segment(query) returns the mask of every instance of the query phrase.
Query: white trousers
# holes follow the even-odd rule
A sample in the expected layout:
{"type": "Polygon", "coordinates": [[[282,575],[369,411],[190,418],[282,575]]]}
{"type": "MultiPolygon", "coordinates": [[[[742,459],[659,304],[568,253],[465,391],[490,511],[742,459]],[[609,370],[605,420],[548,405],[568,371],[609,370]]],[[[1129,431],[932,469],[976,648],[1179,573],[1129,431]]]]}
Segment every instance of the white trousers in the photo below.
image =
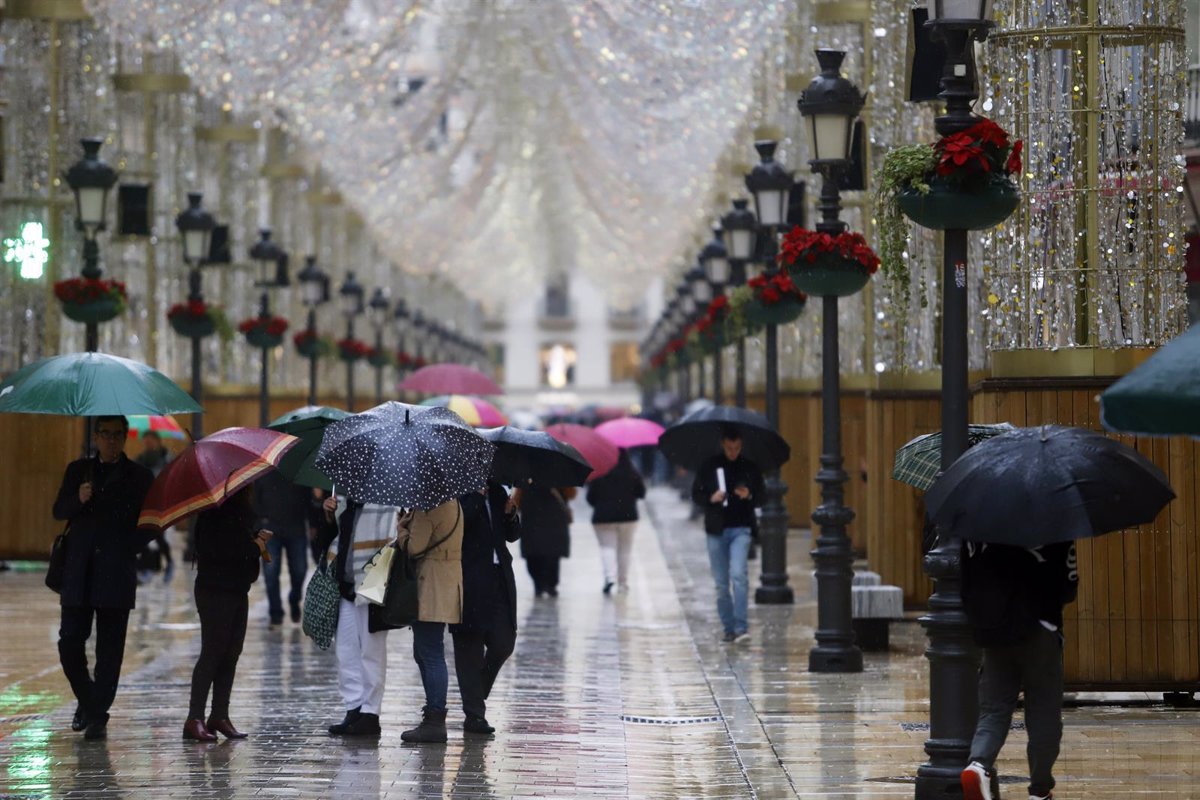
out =
{"type": "Polygon", "coordinates": [[[623,590],[627,588],[629,576],[629,563],[634,533],[638,525],[637,521],[614,523],[598,523],[593,526],[599,543],[606,583],[616,583],[623,590]]]}
{"type": "Polygon", "coordinates": [[[338,665],[339,689],[346,710],[361,708],[362,713],[379,714],[384,693],[387,655],[386,647],[387,631],[370,634],[368,627],[368,605],[358,605],[341,597],[339,601],[339,615],[335,641],[335,649],[338,665]]]}

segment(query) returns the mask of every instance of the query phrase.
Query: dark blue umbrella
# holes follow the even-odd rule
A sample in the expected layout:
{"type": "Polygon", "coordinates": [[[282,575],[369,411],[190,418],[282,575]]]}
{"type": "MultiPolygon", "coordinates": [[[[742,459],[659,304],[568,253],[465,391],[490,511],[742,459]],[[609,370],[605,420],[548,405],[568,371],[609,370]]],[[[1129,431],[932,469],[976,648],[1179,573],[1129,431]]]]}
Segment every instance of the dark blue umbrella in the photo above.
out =
{"type": "Polygon", "coordinates": [[[482,438],[455,413],[444,408],[419,406],[395,402],[387,402],[367,411],[350,416],[327,427],[314,465],[331,479],[336,491],[358,501],[426,510],[434,508],[450,499],[485,486],[495,447],[482,438]]]}
{"type": "Polygon", "coordinates": [[[668,427],[659,440],[658,446],[669,461],[689,469],[697,469],[705,460],[720,452],[722,433],[729,428],[735,428],[741,435],[743,445],[742,454],[761,469],[768,470],[779,467],[790,459],[790,446],[763,415],[751,410],[728,406],[711,406],[693,411],[668,427]]]}
{"type": "Polygon", "coordinates": [[[560,441],[543,431],[530,431],[504,426],[480,431],[481,435],[497,447],[491,466],[492,476],[500,482],[513,486],[522,486],[531,483],[552,487],[571,486],[582,486],[593,468],[572,445],[560,441]]]}

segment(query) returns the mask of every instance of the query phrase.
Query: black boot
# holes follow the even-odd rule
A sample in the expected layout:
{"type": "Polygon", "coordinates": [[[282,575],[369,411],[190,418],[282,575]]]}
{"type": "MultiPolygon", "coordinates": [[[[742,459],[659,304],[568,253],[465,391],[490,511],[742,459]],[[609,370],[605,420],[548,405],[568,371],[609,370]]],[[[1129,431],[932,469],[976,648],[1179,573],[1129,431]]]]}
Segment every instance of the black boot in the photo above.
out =
{"type": "Polygon", "coordinates": [[[357,717],[346,729],[343,735],[349,737],[359,736],[360,737],[378,737],[381,733],[380,723],[378,714],[365,713],[359,713],[357,717]]]}
{"type": "Polygon", "coordinates": [[[332,735],[341,735],[345,734],[350,725],[359,718],[361,706],[347,711],[345,716],[342,722],[329,726],[327,731],[332,735]]]}
{"type": "Polygon", "coordinates": [[[87,740],[100,740],[106,738],[106,727],[109,715],[105,713],[97,716],[89,715],[83,737],[87,740]]]}
{"type": "Polygon", "coordinates": [[[463,727],[464,733],[489,736],[495,733],[495,728],[489,724],[486,718],[473,715],[467,715],[464,722],[463,727]]]}
{"type": "Polygon", "coordinates": [[[71,724],[71,730],[78,732],[84,730],[87,726],[87,718],[82,704],[78,704],[73,716],[71,724]]]}
{"type": "Polygon", "coordinates": [[[423,720],[416,728],[405,731],[400,735],[403,741],[413,743],[443,743],[447,742],[446,715],[446,709],[437,710],[426,707],[423,710],[423,720]]]}

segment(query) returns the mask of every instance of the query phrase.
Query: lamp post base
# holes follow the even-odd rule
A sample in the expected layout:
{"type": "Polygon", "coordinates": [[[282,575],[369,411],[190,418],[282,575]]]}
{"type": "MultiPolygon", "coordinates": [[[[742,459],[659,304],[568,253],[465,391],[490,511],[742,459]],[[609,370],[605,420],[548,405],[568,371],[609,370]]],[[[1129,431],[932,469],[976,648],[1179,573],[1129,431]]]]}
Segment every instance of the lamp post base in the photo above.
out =
{"type": "Polygon", "coordinates": [[[856,646],[852,644],[845,646],[837,647],[830,645],[817,645],[809,651],[809,671],[820,673],[847,673],[862,672],[864,668],[863,652],[856,646]]]}
{"type": "Polygon", "coordinates": [[[760,585],[755,593],[755,602],[762,605],[773,604],[794,604],[794,593],[788,582],[786,563],[786,539],[788,524],[788,514],[782,500],[788,488],[775,471],[766,478],[766,500],[761,517],[762,572],[760,585]]]}

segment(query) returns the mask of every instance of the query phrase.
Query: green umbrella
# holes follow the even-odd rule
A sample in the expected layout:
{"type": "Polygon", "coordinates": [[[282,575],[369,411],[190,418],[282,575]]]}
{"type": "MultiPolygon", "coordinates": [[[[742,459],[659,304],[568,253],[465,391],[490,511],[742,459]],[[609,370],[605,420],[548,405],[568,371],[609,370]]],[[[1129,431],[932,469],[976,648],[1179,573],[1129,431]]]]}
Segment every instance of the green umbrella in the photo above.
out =
{"type": "Polygon", "coordinates": [[[101,353],[85,352],[44,358],[19,369],[0,384],[0,412],[52,414],[74,416],[94,416],[138,414],[165,415],[201,412],[202,408],[193,398],[165,375],[137,361],[101,353]]]}
{"type": "Polygon", "coordinates": [[[321,406],[306,406],[287,413],[268,424],[270,429],[296,436],[301,440],[284,457],[277,468],[279,472],[297,484],[332,491],[332,484],[328,477],[314,466],[314,460],[323,438],[324,431],[327,426],[350,415],[346,412],[337,408],[321,406]]]}
{"type": "Polygon", "coordinates": [[[1200,327],[1194,327],[1165,345],[1143,363],[1104,391],[1100,397],[1102,424],[1109,430],[1127,433],[1200,436],[1200,372],[1196,369],[1200,360],[1200,327]]]}
{"type": "MultiPolygon", "coordinates": [[[[896,451],[892,478],[924,491],[932,486],[941,467],[941,432],[918,436],[896,451]]],[[[987,439],[1015,429],[1009,422],[990,425],[974,424],[968,426],[968,447],[987,439]]]]}

